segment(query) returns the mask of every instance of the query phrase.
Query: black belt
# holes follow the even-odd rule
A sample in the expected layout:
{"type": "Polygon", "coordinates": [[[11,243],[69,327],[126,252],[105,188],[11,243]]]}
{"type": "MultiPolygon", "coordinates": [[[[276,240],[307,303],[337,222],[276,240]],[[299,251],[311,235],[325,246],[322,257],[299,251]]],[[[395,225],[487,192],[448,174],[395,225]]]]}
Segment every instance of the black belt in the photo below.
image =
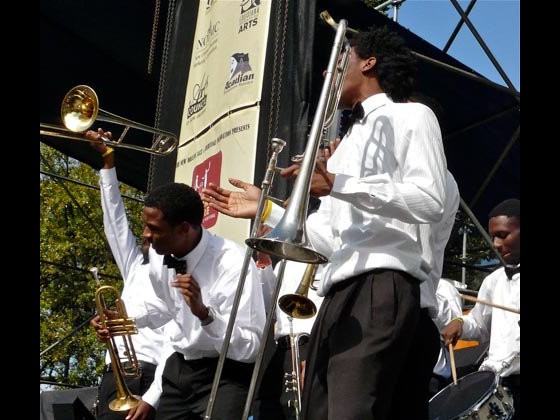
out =
{"type": "MultiPolygon", "coordinates": [[[[277,339],[277,343],[278,347],[285,349],[287,349],[291,348],[291,344],[290,337],[289,335],[285,335],[283,336],[282,336],[277,339]]],[[[298,342],[298,346],[300,347],[306,344],[309,340],[309,336],[308,335],[304,335],[299,338],[298,342]]]]}
{"type": "MultiPolygon", "coordinates": [[[[142,370],[151,370],[156,371],[154,370],[158,367],[156,365],[148,362],[142,361],[138,361],[139,368],[142,370]]],[[[113,371],[112,366],[111,364],[106,364],[104,372],[106,373],[111,372],[113,371]]],[[[126,367],[129,364],[125,364],[125,369],[126,367]]]]}

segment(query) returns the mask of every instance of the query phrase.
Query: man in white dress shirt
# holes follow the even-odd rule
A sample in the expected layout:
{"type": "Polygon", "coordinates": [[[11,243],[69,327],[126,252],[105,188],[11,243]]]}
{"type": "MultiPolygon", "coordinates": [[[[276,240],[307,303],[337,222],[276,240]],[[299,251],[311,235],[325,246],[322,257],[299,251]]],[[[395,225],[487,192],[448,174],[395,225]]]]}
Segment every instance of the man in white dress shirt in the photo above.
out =
{"type": "MultiPolygon", "coordinates": [[[[438,223],[443,217],[446,185],[446,163],[439,125],[435,115],[427,106],[417,103],[397,103],[410,97],[414,58],[399,38],[384,28],[355,35],[339,105],[340,109],[355,109],[355,122],[328,161],[325,170],[314,172],[310,192],[315,196],[330,195],[331,204],[327,210],[321,206],[317,212],[320,224],[308,220],[306,224],[308,237],[315,249],[329,258],[317,292],[325,297],[311,333],[303,394],[302,418],[306,420],[333,419],[425,419],[428,415],[426,368],[426,357],[416,350],[414,339],[423,324],[434,328],[429,311],[420,307],[420,282],[430,281],[431,264],[423,258],[420,225],[438,223]],[[333,237],[332,241],[321,240],[326,234],[333,237]]],[[[203,192],[212,208],[245,217],[228,206],[228,197],[221,197],[224,190],[211,186],[203,192]]],[[[272,209],[265,222],[274,227],[283,214],[272,209]]]]}
{"type": "MultiPolygon", "coordinates": [[[[490,340],[487,358],[481,363],[480,370],[490,370],[496,372],[501,378],[502,383],[512,391],[515,411],[514,419],[520,419],[520,314],[477,302],[469,314],[450,322],[442,332],[446,345],[455,344],[459,338],[485,341],[490,340]]],[[[520,199],[508,199],[497,205],[489,214],[489,233],[493,240],[493,245],[502,256],[507,265],[496,270],[484,279],[478,293],[478,299],[514,309],[520,310],[520,199]]]]}
{"type": "MultiPolygon", "coordinates": [[[[116,174],[114,149],[104,144],[100,136],[111,138],[111,133],[106,133],[100,129],[96,132],[91,130],[86,133],[85,138],[95,141],[92,145],[103,157],[103,165],[99,172],[104,232],[116,263],[124,280],[121,298],[125,305],[140,304],[147,299],[152,299],[155,295],[149,276],[149,260],[148,256],[149,242],[143,237],[141,247],[138,246],[136,237],[130,229],[116,174]]],[[[124,378],[125,383],[131,393],[142,397],[152,385],[156,368],[160,360],[165,338],[164,327],[155,328],[143,327],[137,329],[138,333],[130,336],[138,360],[141,374],[138,378],[124,378]]],[[[107,405],[117,397],[117,390],[109,353],[106,353],[106,367],[99,387],[97,413],[97,418],[101,420],[121,420],[126,418],[129,413],[112,411],[107,405]]],[[[97,315],[90,323],[101,340],[108,338],[108,330],[103,328],[97,315]]],[[[145,411],[154,413],[153,403],[146,395],[141,403],[145,411]]],[[[120,357],[127,353],[123,342],[118,336],[115,340],[120,357]]]]}
{"type": "MultiPolygon", "coordinates": [[[[156,420],[183,419],[202,419],[207,407],[217,365],[241,273],[241,263],[244,259],[245,249],[234,242],[213,234],[202,227],[203,205],[199,195],[193,188],[181,183],[169,183],[155,188],[145,197],[143,213],[144,235],[150,243],[150,278],[158,299],[144,302],[144,306],[133,306],[127,313],[135,318],[138,326],[150,325],[155,327],[171,320],[179,327],[177,333],[171,336],[164,349],[166,360],[158,366],[154,382],[158,385],[157,394],[152,397],[157,401],[156,420]]],[[[261,342],[266,318],[262,290],[254,264],[251,260],[246,277],[214,405],[212,418],[228,420],[241,417],[244,407],[254,364],[261,342]]]]}

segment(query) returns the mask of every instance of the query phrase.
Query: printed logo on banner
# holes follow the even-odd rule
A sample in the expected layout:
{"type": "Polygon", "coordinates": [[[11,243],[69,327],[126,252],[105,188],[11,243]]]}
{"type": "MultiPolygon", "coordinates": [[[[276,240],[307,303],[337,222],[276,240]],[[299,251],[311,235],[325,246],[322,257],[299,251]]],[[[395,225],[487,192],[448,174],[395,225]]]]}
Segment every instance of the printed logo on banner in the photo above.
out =
{"type": "Polygon", "coordinates": [[[240,33],[250,28],[255,27],[258,23],[259,8],[260,4],[260,0],[241,0],[241,4],[239,28],[238,33],[240,33]]]}
{"type": "MultiPolygon", "coordinates": [[[[202,189],[207,187],[210,182],[220,186],[221,167],[222,161],[222,152],[220,151],[202,162],[193,169],[192,185],[194,190],[198,192],[202,189]]],[[[204,203],[204,214],[202,224],[203,227],[207,229],[215,225],[217,221],[218,213],[215,209],[210,208],[207,203],[204,203]]]]}
{"type": "Polygon", "coordinates": [[[208,76],[205,74],[200,82],[196,84],[193,88],[192,94],[187,111],[187,118],[191,117],[195,114],[201,112],[206,106],[207,98],[208,76]]]}
{"type": "Polygon", "coordinates": [[[202,36],[196,39],[195,44],[195,50],[193,56],[193,62],[192,69],[204,63],[207,59],[217,48],[218,38],[218,34],[220,30],[221,26],[221,21],[217,20],[219,21],[213,22],[209,22],[208,26],[206,30],[202,36]]]}
{"type": "Polygon", "coordinates": [[[249,53],[234,53],[230,58],[230,72],[229,77],[225,85],[225,92],[230,90],[237,85],[244,85],[249,83],[254,80],[254,74],[250,65],[249,60],[249,53]]]}

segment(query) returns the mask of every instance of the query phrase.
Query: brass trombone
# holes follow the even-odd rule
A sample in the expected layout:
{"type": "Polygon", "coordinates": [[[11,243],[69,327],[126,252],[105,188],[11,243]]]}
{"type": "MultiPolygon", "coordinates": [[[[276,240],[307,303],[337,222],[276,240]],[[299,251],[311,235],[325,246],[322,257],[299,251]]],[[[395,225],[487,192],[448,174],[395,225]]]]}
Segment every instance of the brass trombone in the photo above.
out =
{"type": "Polygon", "coordinates": [[[92,88],[86,85],[77,85],[65,94],[61,106],[61,117],[64,127],[45,123],[40,123],[40,135],[45,135],[82,141],[92,142],[83,137],[83,133],[92,126],[96,120],[119,124],[125,126],[124,130],[117,140],[112,140],[102,136],[103,142],[109,146],[125,148],[145,152],[156,155],[167,155],[174,151],[178,144],[178,138],[172,133],[135,122],[100,109],[97,94],[92,88]],[[130,128],[134,128],[155,134],[155,138],[151,148],[131,144],[123,143],[124,138],[130,128]]]}
{"type": "Polygon", "coordinates": [[[120,412],[124,412],[136,407],[141,401],[141,397],[137,395],[132,394],[124,381],[124,377],[131,378],[136,378],[140,376],[140,369],[139,365],[131,338],[131,334],[137,334],[137,329],[133,319],[128,317],[124,303],[120,297],[118,290],[112,286],[107,285],[101,286],[97,275],[98,271],[96,267],[92,267],[90,271],[94,277],[98,286],[95,295],[95,300],[98,313],[102,327],[109,330],[110,339],[106,343],[110,358],[117,391],[117,397],[109,403],[109,408],[114,411],[120,412]],[[116,296],[115,303],[117,314],[115,318],[108,318],[104,311],[108,308],[106,302],[105,295],[108,293],[116,296]],[[119,354],[117,346],[115,342],[115,337],[122,337],[123,343],[125,350],[124,358],[119,354]]]}

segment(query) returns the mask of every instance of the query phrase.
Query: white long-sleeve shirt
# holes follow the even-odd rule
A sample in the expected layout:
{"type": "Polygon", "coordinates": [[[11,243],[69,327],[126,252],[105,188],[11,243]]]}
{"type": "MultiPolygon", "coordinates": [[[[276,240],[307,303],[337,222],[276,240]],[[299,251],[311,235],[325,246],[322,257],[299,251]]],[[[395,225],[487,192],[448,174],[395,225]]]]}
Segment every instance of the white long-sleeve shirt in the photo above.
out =
{"type": "MultiPolygon", "coordinates": [[[[431,267],[422,257],[419,224],[439,222],[443,214],[445,191],[446,161],[438,122],[432,111],[425,105],[418,103],[393,103],[386,94],[376,94],[363,101],[364,117],[353,126],[327,162],[328,171],[336,175],[331,193],[331,209],[320,207],[317,212],[321,216],[318,223],[308,219],[306,226],[309,239],[315,249],[329,257],[318,292],[323,297],[334,283],[377,268],[385,268],[405,271],[420,281],[428,280],[431,267]],[[316,242],[326,233],[334,239],[330,249],[321,250],[321,244],[329,241],[316,242]]],[[[266,221],[272,225],[278,223],[277,214],[273,210],[266,221]]]]}
{"type": "Polygon", "coordinates": [[[432,318],[438,316],[439,301],[437,297],[438,284],[442,275],[445,248],[450,237],[460,202],[459,190],[456,181],[450,172],[446,170],[446,181],[444,207],[444,212],[441,220],[432,224],[420,224],[419,227],[423,259],[431,266],[430,277],[429,281],[425,281],[420,284],[420,303],[422,308],[427,308],[432,318]]]}
{"type": "MultiPolygon", "coordinates": [[[[186,262],[187,270],[199,283],[204,304],[214,309],[214,321],[202,327],[199,318],[192,314],[182,295],[170,283],[176,276],[175,270],[163,265],[163,257],[150,248],[150,276],[157,298],[147,301],[142,305],[132,307],[128,314],[135,317],[137,325],[146,325],[157,326],[170,321],[176,326],[170,335],[163,351],[166,358],[174,352],[181,353],[187,361],[205,357],[217,358],[220,354],[240,276],[245,253],[244,249],[232,241],[215,235],[202,228],[201,241],[183,258],[186,262]]],[[[227,353],[229,359],[244,362],[254,362],[260,347],[266,318],[262,290],[254,263],[251,259],[248,269],[227,353]]],[[[161,394],[161,376],[164,366],[158,367],[154,380],[155,390],[150,395],[151,400],[157,405],[161,394]]]]}
{"type": "MultiPolygon", "coordinates": [[[[187,360],[219,356],[241,272],[241,264],[244,259],[244,249],[232,241],[215,235],[203,228],[200,243],[182,259],[186,260],[187,270],[199,283],[204,304],[213,308],[215,314],[214,321],[205,326],[201,325],[199,318],[193,315],[184,298],[175,287],[170,286],[170,282],[176,277],[175,270],[163,265],[163,257],[150,248],[150,277],[158,299],[144,302],[143,307],[132,309],[138,325],[149,325],[156,326],[173,319],[180,327],[181,333],[172,338],[172,346],[175,351],[182,353],[187,360]]],[[[245,281],[228,351],[228,358],[244,362],[254,362],[261,340],[265,322],[265,311],[262,290],[254,263],[251,259],[245,281]]]]}
{"type": "MultiPolygon", "coordinates": [[[[468,315],[462,317],[464,321],[461,339],[486,341],[490,339],[488,355],[481,365],[480,369],[492,370],[504,377],[520,373],[520,337],[519,314],[477,302],[468,315]]],[[[511,280],[508,279],[503,267],[488,275],[483,281],[478,293],[478,299],[514,309],[520,309],[520,273],[515,274],[511,280]]]]}
{"type": "MultiPolygon", "coordinates": [[[[100,185],[104,232],[116,263],[124,280],[121,297],[127,309],[132,306],[142,304],[146,300],[153,299],[155,295],[149,276],[149,264],[143,264],[143,255],[137,243],[137,239],[130,229],[120,191],[115,169],[100,169],[100,185]]],[[[138,360],[158,365],[162,359],[165,338],[164,327],[153,328],[147,327],[141,327],[137,326],[138,333],[130,336],[138,360]]],[[[118,351],[121,356],[125,354],[125,349],[121,337],[116,337],[115,341],[118,351]]],[[[106,352],[106,363],[111,363],[110,354],[106,352]]]]}

